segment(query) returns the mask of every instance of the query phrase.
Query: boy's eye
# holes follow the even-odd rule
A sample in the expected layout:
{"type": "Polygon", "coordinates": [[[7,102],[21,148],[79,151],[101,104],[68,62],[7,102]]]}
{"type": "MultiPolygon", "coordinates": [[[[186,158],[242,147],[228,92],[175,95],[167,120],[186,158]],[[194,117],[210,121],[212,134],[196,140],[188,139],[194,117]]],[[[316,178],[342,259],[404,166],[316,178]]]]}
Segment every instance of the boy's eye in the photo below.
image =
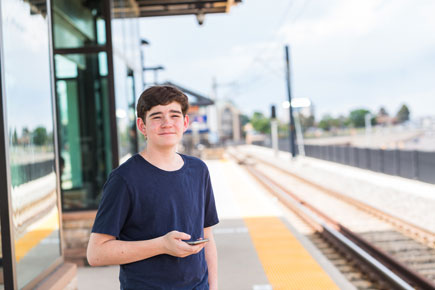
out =
{"type": "Polygon", "coordinates": [[[181,117],[178,115],[174,115],[171,117],[181,117]]]}

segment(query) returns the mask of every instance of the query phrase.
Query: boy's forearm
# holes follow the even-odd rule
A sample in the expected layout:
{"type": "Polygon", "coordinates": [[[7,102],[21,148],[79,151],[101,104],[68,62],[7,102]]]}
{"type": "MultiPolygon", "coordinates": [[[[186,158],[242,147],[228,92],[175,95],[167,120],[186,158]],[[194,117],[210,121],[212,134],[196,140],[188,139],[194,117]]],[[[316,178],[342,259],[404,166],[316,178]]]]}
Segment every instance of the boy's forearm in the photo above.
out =
{"type": "Polygon", "coordinates": [[[125,264],[143,260],[161,254],[166,254],[182,258],[197,253],[203,249],[204,244],[195,245],[191,246],[183,241],[192,238],[188,234],[176,231],[171,231],[163,236],[148,240],[134,241],[124,241],[118,240],[113,236],[104,234],[92,233],[88,245],[87,256],[89,264],[93,266],[114,265],[125,264]]]}
{"type": "Polygon", "coordinates": [[[205,247],[205,258],[207,263],[208,269],[208,273],[209,277],[208,279],[209,285],[209,289],[212,290],[217,290],[218,288],[218,265],[217,250],[215,241],[212,233],[210,232],[209,234],[205,233],[205,238],[209,238],[209,241],[205,247]]]}
{"type": "Polygon", "coordinates": [[[92,244],[92,239],[90,242],[87,253],[88,261],[91,266],[96,266],[117,265],[130,263],[149,258],[164,253],[162,242],[162,237],[144,241],[124,241],[113,239],[100,244],[92,244]]]}

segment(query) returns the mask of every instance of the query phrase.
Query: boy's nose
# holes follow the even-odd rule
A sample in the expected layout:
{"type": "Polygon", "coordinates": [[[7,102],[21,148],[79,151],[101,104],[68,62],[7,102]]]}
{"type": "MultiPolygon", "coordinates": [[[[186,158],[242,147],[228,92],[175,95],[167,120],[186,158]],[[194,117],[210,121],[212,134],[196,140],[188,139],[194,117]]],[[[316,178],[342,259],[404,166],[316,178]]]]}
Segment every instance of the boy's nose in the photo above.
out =
{"type": "Polygon", "coordinates": [[[170,117],[168,116],[164,116],[162,120],[162,124],[163,126],[167,126],[172,124],[172,121],[170,117]]]}

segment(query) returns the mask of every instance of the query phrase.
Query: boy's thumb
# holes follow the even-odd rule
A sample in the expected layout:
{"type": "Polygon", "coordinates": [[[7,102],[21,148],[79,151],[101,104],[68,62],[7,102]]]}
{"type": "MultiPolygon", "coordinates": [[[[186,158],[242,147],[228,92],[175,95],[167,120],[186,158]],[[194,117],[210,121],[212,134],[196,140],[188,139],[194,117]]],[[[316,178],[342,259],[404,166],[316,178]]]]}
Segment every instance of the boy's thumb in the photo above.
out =
{"type": "Polygon", "coordinates": [[[192,237],[189,234],[181,232],[176,232],[175,238],[183,240],[188,240],[192,237]]]}

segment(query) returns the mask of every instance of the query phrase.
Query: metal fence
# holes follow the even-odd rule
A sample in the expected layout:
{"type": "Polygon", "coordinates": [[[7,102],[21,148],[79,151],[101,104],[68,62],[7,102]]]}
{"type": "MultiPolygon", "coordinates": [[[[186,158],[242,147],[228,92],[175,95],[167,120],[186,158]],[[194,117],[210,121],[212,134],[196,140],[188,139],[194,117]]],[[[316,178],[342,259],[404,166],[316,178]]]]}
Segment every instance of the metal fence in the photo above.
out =
{"type": "Polygon", "coordinates": [[[47,160],[39,162],[22,164],[15,164],[11,165],[12,186],[17,186],[30,181],[40,178],[49,174],[55,170],[54,168],[55,164],[53,159],[51,160],[47,160]]]}
{"type": "Polygon", "coordinates": [[[312,157],[335,162],[392,175],[400,176],[405,178],[414,179],[429,183],[435,184],[435,152],[397,150],[389,150],[362,148],[345,146],[329,146],[305,145],[305,152],[306,156],[312,157]]]}
{"type": "MultiPolygon", "coordinates": [[[[335,162],[360,168],[388,174],[435,184],[435,152],[396,150],[390,150],[374,149],[344,146],[332,146],[310,145],[304,145],[305,155],[311,157],[335,162]]],[[[278,146],[280,150],[289,152],[289,139],[279,139],[278,146]]],[[[271,147],[270,142],[258,142],[256,145],[271,147]]],[[[296,151],[298,155],[298,150],[296,145],[296,151]]]]}

